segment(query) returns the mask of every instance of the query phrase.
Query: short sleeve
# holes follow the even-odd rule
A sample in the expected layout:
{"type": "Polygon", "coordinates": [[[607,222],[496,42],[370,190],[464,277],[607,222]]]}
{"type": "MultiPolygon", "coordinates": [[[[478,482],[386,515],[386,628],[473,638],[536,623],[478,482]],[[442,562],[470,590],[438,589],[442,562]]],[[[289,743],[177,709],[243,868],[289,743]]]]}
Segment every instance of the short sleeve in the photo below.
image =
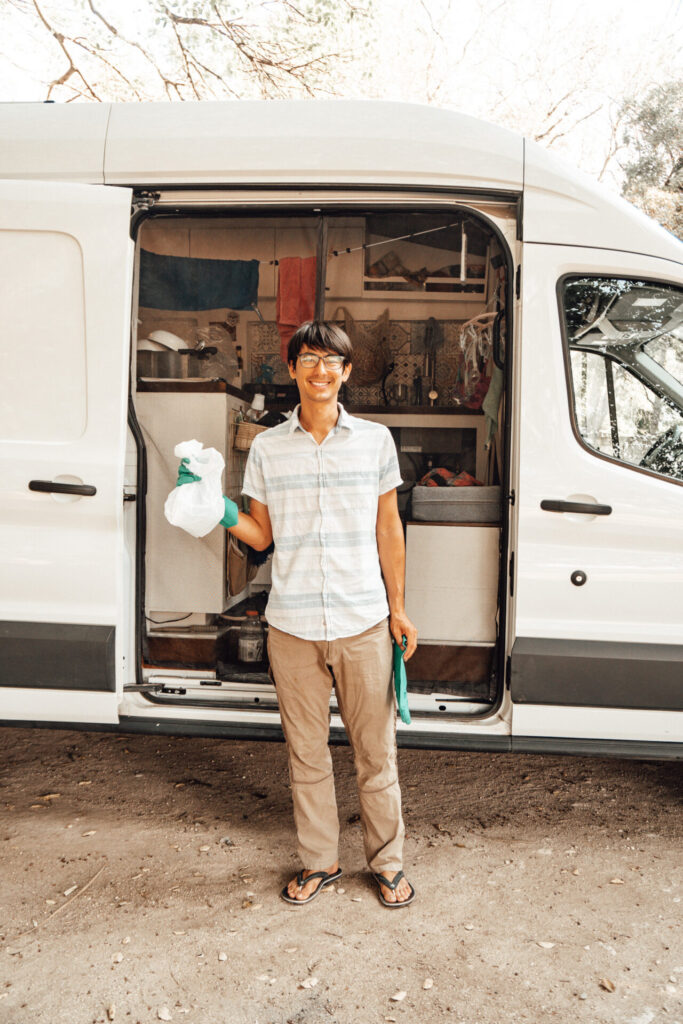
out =
{"type": "Polygon", "coordinates": [[[258,439],[254,439],[250,448],[246,465],[242,489],[242,493],[266,505],[267,501],[265,482],[263,468],[263,459],[258,443],[258,439]]]}
{"type": "Polygon", "coordinates": [[[382,432],[379,456],[379,485],[378,494],[383,494],[399,486],[402,482],[394,440],[389,430],[385,427],[382,432]]]}

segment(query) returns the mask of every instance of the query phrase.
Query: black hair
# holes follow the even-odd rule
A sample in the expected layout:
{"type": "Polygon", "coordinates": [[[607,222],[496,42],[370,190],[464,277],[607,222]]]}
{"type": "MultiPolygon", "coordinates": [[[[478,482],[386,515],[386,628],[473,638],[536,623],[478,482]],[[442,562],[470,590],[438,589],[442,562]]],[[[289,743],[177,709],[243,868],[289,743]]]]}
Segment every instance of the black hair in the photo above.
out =
{"type": "Polygon", "coordinates": [[[303,323],[292,336],[288,345],[287,358],[288,364],[295,364],[304,345],[313,350],[332,352],[343,356],[345,366],[352,362],[352,344],[347,334],[336,323],[321,321],[309,321],[303,323]]]}

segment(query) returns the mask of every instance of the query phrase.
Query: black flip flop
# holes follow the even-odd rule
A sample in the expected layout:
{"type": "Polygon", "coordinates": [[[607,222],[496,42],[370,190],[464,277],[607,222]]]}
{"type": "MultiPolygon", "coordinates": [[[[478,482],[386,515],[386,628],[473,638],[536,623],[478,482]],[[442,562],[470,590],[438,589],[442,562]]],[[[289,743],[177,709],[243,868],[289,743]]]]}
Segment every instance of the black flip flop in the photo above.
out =
{"type": "Polygon", "coordinates": [[[385,886],[393,892],[395,891],[400,881],[405,877],[403,871],[399,871],[396,875],[393,881],[389,881],[382,873],[374,873],[373,876],[378,886],[378,893],[380,902],[386,907],[392,909],[397,909],[409,905],[414,899],[416,894],[413,886],[408,882],[411,892],[410,896],[406,900],[400,901],[387,901],[382,894],[381,885],[385,886]]]}
{"type": "Polygon", "coordinates": [[[341,868],[331,874],[324,871],[314,872],[304,877],[303,868],[297,875],[297,885],[303,886],[313,879],[319,878],[320,881],[317,886],[307,898],[303,900],[291,897],[288,892],[286,885],[282,890],[280,894],[281,898],[287,903],[300,906],[304,905],[315,899],[320,892],[324,888],[341,877],[342,873],[341,868]]]}

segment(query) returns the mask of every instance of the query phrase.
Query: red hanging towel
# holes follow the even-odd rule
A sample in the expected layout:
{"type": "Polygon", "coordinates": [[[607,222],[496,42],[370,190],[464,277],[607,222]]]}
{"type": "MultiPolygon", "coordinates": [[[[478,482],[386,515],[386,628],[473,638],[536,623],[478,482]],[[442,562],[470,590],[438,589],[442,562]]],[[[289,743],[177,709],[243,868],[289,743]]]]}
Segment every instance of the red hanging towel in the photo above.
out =
{"type": "Polygon", "coordinates": [[[276,307],[276,319],[281,341],[281,357],[286,363],[288,343],[293,334],[302,323],[314,319],[316,290],[316,256],[306,258],[290,257],[279,259],[278,270],[278,287],[276,307]]]}

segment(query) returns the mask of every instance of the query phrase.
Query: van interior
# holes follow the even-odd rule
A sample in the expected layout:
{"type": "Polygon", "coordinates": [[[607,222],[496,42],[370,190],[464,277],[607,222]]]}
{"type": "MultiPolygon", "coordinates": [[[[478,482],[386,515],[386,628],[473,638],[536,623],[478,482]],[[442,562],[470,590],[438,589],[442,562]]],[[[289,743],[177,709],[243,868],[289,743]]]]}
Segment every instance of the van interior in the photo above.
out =
{"type": "Polygon", "coordinates": [[[299,400],[284,357],[287,340],[299,322],[317,317],[335,321],[349,333],[354,351],[352,374],[339,396],[348,413],[385,423],[395,439],[403,482],[397,495],[406,537],[406,609],[419,630],[419,648],[406,667],[412,713],[451,715],[484,715],[496,703],[501,684],[503,522],[506,505],[505,373],[509,268],[504,246],[489,221],[467,206],[386,209],[362,208],[175,212],[160,212],[141,221],[137,239],[139,301],[133,347],[133,403],[146,454],[147,475],[145,515],[142,649],[144,690],[153,701],[187,706],[272,709],[277,706],[264,644],[243,644],[245,630],[268,631],[264,615],[270,584],[271,553],[248,549],[219,526],[199,540],[167,523],[163,505],[177,478],[176,444],[194,438],[225,456],[224,492],[248,511],[241,485],[252,437],[286,418],[299,400]]]}

